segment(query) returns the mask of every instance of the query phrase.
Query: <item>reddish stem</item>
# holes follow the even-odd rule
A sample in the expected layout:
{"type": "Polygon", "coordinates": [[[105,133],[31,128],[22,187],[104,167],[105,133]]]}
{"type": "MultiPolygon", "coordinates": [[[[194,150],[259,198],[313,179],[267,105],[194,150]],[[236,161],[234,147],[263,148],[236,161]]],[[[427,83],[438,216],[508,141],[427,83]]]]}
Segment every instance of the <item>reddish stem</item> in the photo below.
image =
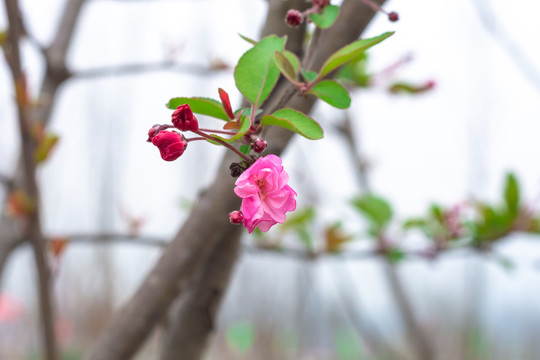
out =
{"type": "Polygon", "coordinates": [[[228,143],[217,137],[212,136],[200,131],[193,131],[194,133],[203,137],[208,140],[210,140],[218,143],[224,146],[238,155],[243,159],[249,164],[253,163],[253,159],[245,154],[244,154],[233,146],[228,143]]]}

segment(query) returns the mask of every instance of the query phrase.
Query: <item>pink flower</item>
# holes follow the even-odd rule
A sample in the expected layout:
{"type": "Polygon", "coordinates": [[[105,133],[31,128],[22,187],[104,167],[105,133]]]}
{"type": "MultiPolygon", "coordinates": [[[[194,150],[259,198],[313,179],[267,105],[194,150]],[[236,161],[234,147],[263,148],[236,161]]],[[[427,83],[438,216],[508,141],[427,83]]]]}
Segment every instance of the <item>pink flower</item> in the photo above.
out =
{"type": "Polygon", "coordinates": [[[287,183],[289,179],[288,174],[283,168],[281,159],[277,156],[271,154],[260,158],[251,166],[237,179],[234,191],[242,200],[241,210],[244,218],[244,225],[251,234],[256,226],[263,232],[267,231],[275,224],[285,222],[287,212],[295,210],[296,206],[296,193],[287,183]]]}
{"type": "Polygon", "coordinates": [[[162,159],[166,161],[171,161],[175,160],[182,155],[188,145],[184,138],[179,134],[175,132],[165,131],[160,131],[158,134],[152,137],[152,143],[159,148],[162,159]]]}

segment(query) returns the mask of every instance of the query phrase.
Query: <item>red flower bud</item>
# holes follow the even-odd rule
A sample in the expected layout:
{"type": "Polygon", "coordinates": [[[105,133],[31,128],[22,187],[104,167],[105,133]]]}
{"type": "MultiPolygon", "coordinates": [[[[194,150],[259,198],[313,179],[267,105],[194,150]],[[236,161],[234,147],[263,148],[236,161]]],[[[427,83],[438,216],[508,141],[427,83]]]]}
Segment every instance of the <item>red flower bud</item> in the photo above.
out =
{"type": "Polygon", "coordinates": [[[299,11],[295,9],[292,9],[288,11],[286,15],[285,20],[287,24],[293,27],[295,27],[301,24],[302,23],[304,18],[303,14],[299,11]]]}
{"type": "Polygon", "coordinates": [[[152,143],[159,148],[162,159],[166,161],[171,161],[175,160],[182,155],[185,150],[187,146],[187,141],[179,134],[175,132],[165,131],[161,131],[152,138],[152,143]]]}
{"type": "Polygon", "coordinates": [[[393,11],[388,14],[388,19],[392,22],[397,22],[399,20],[399,16],[397,12],[396,12],[393,11]]]}
{"type": "Polygon", "coordinates": [[[240,224],[242,223],[244,219],[243,215],[241,211],[237,210],[230,213],[229,212],[229,217],[231,224],[240,224]]]}
{"type": "Polygon", "coordinates": [[[176,110],[172,114],[172,122],[175,127],[182,131],[197,131],[199,127],[198,126],[198,121],[194,115],[189,105],[187,103],[182,105],[178,106],[176,110]]]}
{"type": "Polygon", "coordinates": [[[253,149],[255,152],[260,153],[264,151],[266,149],[267,143],[265,140],[258,138],[257,138],[253,144],[253,149]]]}
{"type": "Polygon", "coordinates": [[[161,126],[161,124],[156,124],[151,127],[151,128],[148,132],[148,137],[147,142],[151,142],[153,137],[159,133],[159,129],[161,126]]]}

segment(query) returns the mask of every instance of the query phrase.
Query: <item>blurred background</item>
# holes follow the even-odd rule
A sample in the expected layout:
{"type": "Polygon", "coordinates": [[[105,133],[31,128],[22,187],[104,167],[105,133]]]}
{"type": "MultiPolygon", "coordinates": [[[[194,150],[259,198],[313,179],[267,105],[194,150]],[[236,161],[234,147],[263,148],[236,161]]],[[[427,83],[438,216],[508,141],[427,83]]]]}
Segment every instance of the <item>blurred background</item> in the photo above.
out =
{"type": "MultiPolygon", "coordinates": [[[[317,141],[295,138],[282,158],[298,197],[298,208],[309,211],[309,243],[295,232],[276,228],[264,240],[248,237],[219,316],[218,325],[206,358],[212,359],[416,359],[415,332],[407,318],[412,312],[422,338],[428,342],[440,359],[540,359],[540,306],[540,245],[538,236],[517,234],[495,244],[494,252],[482,255],[469,251],[453,252],[431,261],[422,256],[408,257],[394,265],[361,251],[374,247],[366,235],[367,222],[349,205],[352,198],[364,191],[351,162],[351,151],[338,129],[346,117],[351,121],[370,189],[392,203],[396,225],[409,217],[422,216],[434,201],[448,207],[473,199],[500,201],[505,173],[512,171],[520,181],[522,192],[530,207],[537,208],[540,194],[539,137],[540,92],[539,3],[528,0],[505,2],[483,0],[387,2],[385,8],[399,12],[400,22],[390,23],[384,15],[377,16],[363,36],[369,37],[396,30],[396,35],[370,50],[365,66],[372,77],[369,86],[354,89],[351,109],[342,112],[320,102],[311,115],[325,128],[325,139],[317,141]],[[308,256],[325,248],[328,226],[337,223],[351,238],[337,255],[308,256]],[[389,92],[389,88],[398,81],[421,87],[433,80],[434,88],[415,94],[389,92]],[[279,239],[285,250],[268,252],[257,246],[258,242],[279,239]],[[402,288],[406,307],[395,292],[402,288]]],[[[60,88],[49,129],[61,138],[46,164],[39,168],[45,234],[80,238],[69,243],[62,256],[52,258],[58,336],[66,359],[80,359],[115,309],[132,295],[168,241],[185,219],[194,200],[212,179],[223,149],[193,143],[181,159],[171,163],[160,160],[157,149],[146,142],[147,131],[153,124],[168,122],[171,111],[164,106],[172,96],[203,96],[217,98],[217,87],[225,88],[235,105],[242,101],[231,74],[238,57],[250,47],[238,34],[257,39],[268,7],[264,0],[152,0],[89,0],[83,9],[68,55],[68,65],[78,74],[60,88]],[[145,242],[113,237],[104,242],[90,241],[88,234],[128,234],[135,231],[145,242]],[[125,65],[136,65],[137,70],[119,73],[125,65]]],[[[0,359],[39,359],[38,315],[34,263],[29,246],[19,248],[6,265],[0,290],[0,359]]],[[[19,152],[19,143],[12,83],[4,61],[0,67],[0,175],[13,174],[19,152]]],[[[40,44],[47,44],[56,31],[65,0],[21,0],[21,8],[28,30],[40,44]]],[[[38,92],[45,65],[32,42],[24,42],[23,54],[31,91],[38,92]]],[[[427,243],[421,232],[404,232],[397,226],[389,232],[406,249],[422,249],[427,243]]],[[[159,329],[138,357],[156,359],[160,345],[159,329]]],[[[8,27],[4,7],[0,12],[0,30],[8,27]]],[[[213,127],[214,119],[199,117],[204,127],[213,127]]],[[[0,187],[0,201],[5,202],[7,189],[0,187]]]]}

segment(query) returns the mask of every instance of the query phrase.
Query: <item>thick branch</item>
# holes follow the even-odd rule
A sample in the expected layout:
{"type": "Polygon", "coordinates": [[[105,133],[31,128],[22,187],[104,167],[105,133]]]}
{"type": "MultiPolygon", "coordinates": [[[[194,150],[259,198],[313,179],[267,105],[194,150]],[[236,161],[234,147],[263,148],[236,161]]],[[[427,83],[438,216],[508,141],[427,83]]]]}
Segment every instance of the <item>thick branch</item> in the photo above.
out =
{"type": "MultiPolygon", "coordinates": [[[[228,173],[229,158],[225,158],[212,185],[200,198],[191,214],[178,234],[167,248],[153,269],[134,296],[117,314],[111,321],[86,358],[93,360],[112,360],[129,359],[135,352],[154,327],[162,318],[173,300],[178,294],[181,285],[188,282],[193,272],[205,263],[222,238],[227,237],[231,239],[240,236],[240,229],[230,225],[226,213],[239,207],[239,200],[232,191],[234,182],[228,173]]],[[[374,15],[372,11],[365,15],[366,8],[356,0],[345,0],[342,14],[336,25],[323,33],[323,37],[321,47],[314,58],[314,64],[321,65],[332,52],[357,39],[374,15]],[[328,42],[332,46],[322,46],[328,42]]],[[[291,136],[290,132],[279,129],[273,129],[268,133],[269,151],[278,154],[284,150],[291,136]]],[[[303,111],[309,112],[314,102],[313,98],[301,98],[295,97],[289,105],[303,111]]]]}

